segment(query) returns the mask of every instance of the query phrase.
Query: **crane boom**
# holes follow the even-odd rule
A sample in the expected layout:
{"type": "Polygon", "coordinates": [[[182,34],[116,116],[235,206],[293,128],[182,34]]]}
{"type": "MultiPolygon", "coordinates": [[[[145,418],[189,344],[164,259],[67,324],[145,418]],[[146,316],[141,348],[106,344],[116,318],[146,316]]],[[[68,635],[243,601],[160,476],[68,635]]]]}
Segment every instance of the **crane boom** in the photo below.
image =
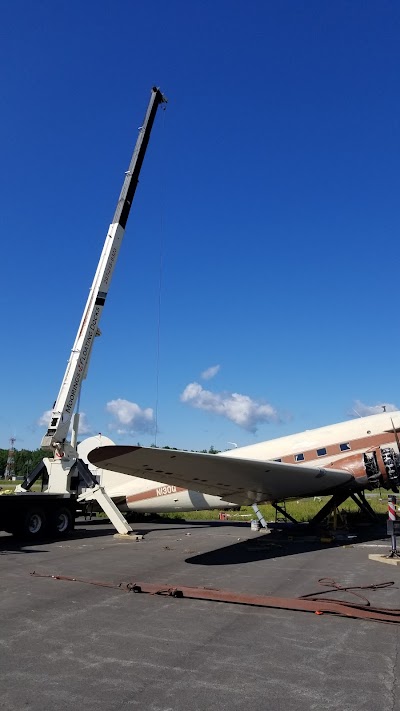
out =
{"type": "Polygon", "coordinates": [[[67,366],[59,393],[54,405],[47,432],[42,440],[42,447],[55,449],[61,457],[83,380],[86,376],[88,365],[95,337],[99,334],[99,323],[122,241],[144,158],[158,106],[167,100],[158,88],[153,87],[145,118],[139,133],[128,170],[126,174],[114,216],[107,233],[104,245],[80,324],[67,366]]]}

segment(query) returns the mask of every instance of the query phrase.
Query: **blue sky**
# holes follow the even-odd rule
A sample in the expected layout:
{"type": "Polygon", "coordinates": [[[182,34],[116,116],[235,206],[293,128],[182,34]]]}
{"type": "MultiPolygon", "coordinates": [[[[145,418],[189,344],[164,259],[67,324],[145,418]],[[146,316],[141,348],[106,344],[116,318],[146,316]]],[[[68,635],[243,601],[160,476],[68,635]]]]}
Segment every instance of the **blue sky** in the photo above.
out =
{"type": "Polygon", "coordinates": [[[400,232],[399,185],[399,118],[400,8],[397,2],[257,1],[171,2],[16,0],[1,7],[2,40],[0,44],[3,103],[1,115],[2,313],[0,448],[15,434],[17,447],[37,448],[46,427],[39,420],[56,398],[91,282],[153,85],[159,85],[169,99],[167,110],[157,116],[106,307],[81,400],[87,431],[105,433],[119,443],[154,443],[157,418],[157,444],[197,449],[243,445],[346,419],[354,408],[362,415],[383,402],[399,405],[398,242],[400,232]]]}

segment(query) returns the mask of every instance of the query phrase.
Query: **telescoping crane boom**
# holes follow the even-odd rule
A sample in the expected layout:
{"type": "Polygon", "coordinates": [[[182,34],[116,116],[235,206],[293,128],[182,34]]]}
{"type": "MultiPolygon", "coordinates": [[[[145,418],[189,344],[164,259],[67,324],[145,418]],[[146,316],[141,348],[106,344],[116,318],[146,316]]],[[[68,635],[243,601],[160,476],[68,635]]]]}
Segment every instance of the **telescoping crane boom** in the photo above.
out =
{"type": "Polygon", "coordinates": [[[71,476],[77,470],[86,487],[85,491],[79,496],[77,500],[89,500],[96,499],[120,533],[132,532],[123,516],[104,490],[97,482],[84,462],[79,459],[76,447],[77,425],[79,414],[75,415],[72,441],[68,443],[67,438],[73,415],[78,401],[82,383],[87,374],[88,365],[95,337],[100,334],[99,323],[124,234],[155,117],[159,106],[167,101],[159,88],[153,87],[144,121],[140,129],[128,170],[125,177],[114,216],[107,233],[104,245],[71,353],[57,398],[55,402],[47,431],[42,440],[42,448],[53,450],[53,458],[46,458],[25,479],[19,491],[25,493],[46,469],[47,493],[67,495],[71,493],[71,476]]]}
{"type": "Polygon", "coordinates": [[[158,106],[166,100],[159,88],[153,88],[146,115],[137,140],[128,171],[127,171],[114,216],[106,237],[103,249],[89,294],[59,393],[54,405],[48,429],[42,441],[42,448],[52,447],[58,456],[62,456],[66,449],[66,440],[74,411],[79,396],[82,380],[86,377],[89,360],[96,335],[99,335],[99,322],[108,292],[112,276],[124,234],[130,210],[135,193],[141,168],[158,106]]]}

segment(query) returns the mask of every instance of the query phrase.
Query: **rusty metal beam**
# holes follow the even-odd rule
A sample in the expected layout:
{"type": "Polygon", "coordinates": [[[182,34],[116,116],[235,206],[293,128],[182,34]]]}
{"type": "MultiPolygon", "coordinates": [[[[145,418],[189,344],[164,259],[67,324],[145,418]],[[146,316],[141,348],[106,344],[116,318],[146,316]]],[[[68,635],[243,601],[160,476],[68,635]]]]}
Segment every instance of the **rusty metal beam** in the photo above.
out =
{"type": "MultiPolygon", "coordinates": [[[[129,592],[159,596],[169,596],[175,598],[185,598],[278,609],[307,612],[320,615],[325,614],[332,614],[352,618],[396,624],[400,624],[400,609],[383,608],[370,606],[368,602],[356,603],[340,600],[320,599],[318,593],[298,598],[289,598],[244,594],[216,589],[181,586],[172,586],[138,582],[117,584],[70,577],[68,576],[39,574],[34,572],[30,575],[87,584],[117,589],[123,592],[129,592]]],[[[352,589],[375,589],[390,586],[393,582],[369,586],[352,587],[352,589]]],[[[347,588],[335,586],[336,589],[346,592],[347,588]]]]}

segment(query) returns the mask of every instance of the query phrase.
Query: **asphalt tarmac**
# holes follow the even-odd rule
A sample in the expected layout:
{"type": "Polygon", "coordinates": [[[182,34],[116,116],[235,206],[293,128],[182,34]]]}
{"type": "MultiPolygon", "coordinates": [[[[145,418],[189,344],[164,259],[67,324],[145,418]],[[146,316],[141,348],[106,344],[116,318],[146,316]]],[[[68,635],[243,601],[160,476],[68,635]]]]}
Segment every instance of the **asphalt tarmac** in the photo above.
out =
{"type": "Polygon", "coordinates": [[[392,580],[398,587],[366,593],[373,604],[399,608],[400,568],[369,561],[368,553],[389,551],[387,538],[329,545],[312,542],[285,541],[268,534],[252,532],[249,524],[166,523],[134,525],[135,530],[145,534],[143,541],[126,543],[114,538],[112,526],[100,522],[80,523],[73,538],[64,541],[18,546],[9,535],[0,534],[0,710],[5,711],[74,710],[97,711],[187,711],[272,709],[276,711],[376,711],[392,711],[400,707],[399,626],[331,616],[148,595],[136,595],[116,589],[30,576],[31,571],[116,583],[129,581],[220,588],[242,593],[295,597],[318,590],[318,579],[328,576],[345,585],[362,585],[392,580]]]}

